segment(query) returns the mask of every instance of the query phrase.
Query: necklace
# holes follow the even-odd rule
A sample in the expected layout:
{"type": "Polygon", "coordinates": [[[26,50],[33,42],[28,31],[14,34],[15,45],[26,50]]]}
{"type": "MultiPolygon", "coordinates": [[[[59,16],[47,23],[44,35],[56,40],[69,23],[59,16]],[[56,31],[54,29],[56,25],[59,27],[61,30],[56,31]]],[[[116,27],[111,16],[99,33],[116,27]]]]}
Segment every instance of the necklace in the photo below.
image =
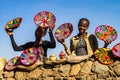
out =
{"type": "Polygon", "coordinates": [[[81,38],[86,38],[87,37],[87,33],[85,32],[86,33],[79,34],[78,37],[81,38]]]}

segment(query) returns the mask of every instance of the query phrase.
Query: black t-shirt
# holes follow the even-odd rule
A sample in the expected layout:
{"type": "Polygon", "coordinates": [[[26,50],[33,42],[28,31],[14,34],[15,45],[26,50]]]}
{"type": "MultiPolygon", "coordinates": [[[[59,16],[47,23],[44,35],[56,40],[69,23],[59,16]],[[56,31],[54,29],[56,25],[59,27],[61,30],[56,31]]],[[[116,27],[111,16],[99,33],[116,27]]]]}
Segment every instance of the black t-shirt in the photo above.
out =
{"type": "Polygon", "coordinates": [[[27,43],[20,46],[17,46],[16,42],[14,40],[13,35],[10,36],[11,42],[14,50],[17,51],[22,51],[28,48],[30,48],[35,47],[39,49],[39,47],[42,47],[44,51],[44,56],[47,57],[47,49],[50,48],[55,48],[56,47],[56,43],[54,37],[53,38],[53,34],[54,33],[50,32],[49,31],[50,41],[48,41],[46,40],[42,42],[42,44],[36,46],[35,43],[36,42],[27,42],[27,43]]]}

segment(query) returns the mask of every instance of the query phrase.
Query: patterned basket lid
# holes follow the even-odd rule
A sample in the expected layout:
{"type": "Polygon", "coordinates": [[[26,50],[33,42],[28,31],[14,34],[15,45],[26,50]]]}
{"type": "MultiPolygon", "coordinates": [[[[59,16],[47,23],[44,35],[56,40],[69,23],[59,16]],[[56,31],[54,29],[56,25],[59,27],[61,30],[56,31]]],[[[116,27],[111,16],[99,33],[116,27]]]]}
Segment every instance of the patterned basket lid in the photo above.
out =
{"type": "Polygon", "coordinates": [[[29,48],[23,51],[23,52],[20,57],[20,60],[23,65],[28,66],[34,64],[40,57],[39,53],[40,55],[40,50],[36,49],[38,48],[32,47],[34,48],[29,48]]]}
{"type": "Polygon", "coordinates": [[[5,65],[4,69],[7,70],[13,70],[20,64],[19,57],[20,56],[16,56],[7,61],[7,63],[5,65]]]}
{"type": "Polygon", "coordinates": [[[94,55],[99,62],[103,64],[112,64],[114,61],[114,57],[112,53],[111,49],[107,48],[101,48],[97,49],[94,53],[94,55]]]}
{"type": "Polygon", "coordinates": [[[115,40],[116,40],[116,39],[118,35],[116,31],[113,27],[106,25],[102,25],[98,26],[95,30],[95,33],[97,37],[101,40],[106,42],[109,43],[115,40]]]}
{"type": "Polygon", "coordinates": [[[47,28],[55,24],[56,20],[56,18],[53,13],[47,11],[43,11],[38,13],[34,16],[34,20],[35,24],[36,24],[40,27],[47,28]]]}
{"type": "Polygon", "coordinates": [[[16,18],[12,20],[11,20],[7,23],[5,27],[6,31],[10,32],[14,29],[18,28],[21,22],[22,22],[22,18],[18,17],[19,18],[16,18]]]}
{"type": "Polygon", "coordinates": [[[69,37],[71,34],[73,30],[73,25],[70,23],[65,23],[61,25],[56,29],[55,34],[55,36],[58,41],[60,41],[69,37]]]}
{"type": "Polygon", "coordinates": [[[112,49],[113,55],[116,57],[120,58],[120,43],[119,43],[115,45],[114,45],[112,49]]]}

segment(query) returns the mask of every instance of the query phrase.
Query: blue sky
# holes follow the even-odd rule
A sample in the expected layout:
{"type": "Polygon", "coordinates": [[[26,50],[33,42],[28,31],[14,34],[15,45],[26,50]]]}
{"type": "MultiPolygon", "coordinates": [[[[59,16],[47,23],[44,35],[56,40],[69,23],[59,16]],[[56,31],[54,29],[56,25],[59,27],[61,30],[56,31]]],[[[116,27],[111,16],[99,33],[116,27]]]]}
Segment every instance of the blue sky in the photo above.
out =
{"type": "MultiPolygon", "coordinates": [[[[22,52],[23,51],[14,51],[11,44],[9,37],[6,33],[4,29],[4,27],[8,21],[17,17],[22,17],[23,20],[22,21],[21,25],[15,30],[14,31],[14,38],[17,44],[20,45],[30,41],[34,41],[35,39],[34,34],[36,27],[36,26],[33,20],[35,15],[39,12],[44,11],[49,11],[53,13],[56,17],[56,25],[54,30],[53,33],[55,33],[55,30],[62,24],[68,22],[72,23],[74,27],[74,30],[72,34],[65,40],[67,44],[68,48],[69,46],[69,41],[72,36],[77,34],[78,33],[77,26],[79,19],[83,17],[88,18],[90,21],[90,26],[88,30],[86,31],[89,33],[94,34],[94,32],[95,28],[99,25],[106,24],[111,26],[115,28],[118,33],[118,38],[108,46],[108,48],[112,48],[115,44],[119,43],[120,38],[119,33],[120,35],[120,0],[0,0],[0,29],[0,57],[4,57],[7,59],[13,58],[15,56],[20,56],[22,52]]],[[[49,49],[48,52],[48,58],[50,54],[55,54],[58,56],[61,51],[64,51],[64,49],[62,45],[56,41],[57,43],[57,45],[55,49],[49,49]]],[[[99,44],[99,48],[104,46],[102,45],[104,45],[103,41],[102,41],[98,39],[99,44]]],[[[42,39],[47,40],[49,40],[49,38],[48,34],[42,39]]]]}

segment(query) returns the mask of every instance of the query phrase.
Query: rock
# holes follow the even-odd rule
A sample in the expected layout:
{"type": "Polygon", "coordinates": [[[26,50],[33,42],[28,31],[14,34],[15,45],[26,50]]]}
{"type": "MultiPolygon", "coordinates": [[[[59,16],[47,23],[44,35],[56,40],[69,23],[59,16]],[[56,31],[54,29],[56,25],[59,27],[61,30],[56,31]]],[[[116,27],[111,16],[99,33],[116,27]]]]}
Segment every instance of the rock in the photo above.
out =
{"type": "Polygon", "coordinates": [[[120,80],[120,77],[116,77],[111,80],[120,80]]]}
{"type": "Polygon", "coordinates": [[[55,77],[55,80],[63,80],[63,77],[55,77]]]}
{"type": "Polygon", "coordinates": [[[81,69],[80,74],[81,72],[86,74],[90,74],[92,65],[94,63],[91,61],[87,61],[83,67],[81,69]]]}
{"type": "Polygon", "coordinates": [[[20,80],[25,80],[26,76],[26,73],[24,72],[17,71],[15,74],[15,79],[20,80]]]}
{"type": "Polygon", "coordinates": [[[65,64],[67,65],[63,65],[59,68],[60,74],[60,75],[64,77],[69,76],[70,68],[71,70],[70,64],[65,64]]]}
{"type": "Polygon", "coordinates": [[[42,72],[42,77],[51,76],[53,75],[53,73],[52,69],[45,69],[43,73],[42,72]]]}
{"type": "Polygon", "coordinates": [[[30,74],[25,75],[30,78],[34,78],[37,79],[43,72],[44,71],[37,68],[36,69],[30,72],[28,73],[30,74]]]}
{"type": "Polygon", "coordinates": [[[91,75],[89,76],[88,77],[87,75],[86,80],[97,80],[97,75],[91,75]]]}
{"type": "Polygon", "coordinates": [[[52,68],[54,69],[52,70],[57,72],[59,68],[52,68]]]}
{"type": "Polygon", "coordinates": [[[116,61],[112,64],[109,66],[113,66],[112,67],[117,65],[120,64],[120,61],[116,60],[118,61],[116,61]]]}
{"type": "Polygon", "coordinates": [[[2,80],[3,79],[3,75],[1,73],[0,75],[0,80],[2,80]]]}
{"type": "Polygon", "coordinates": [[[78,74],[81,68],[80,64],[74,64],[74,66],[73,64],[70,72],[70,76],[73,76],[78,74]]]}
{"type": "Polygon", "coordinates": [[[4,69],[4,65],[6,64],[7,60],[6,58],[0,58],[0,71],[3,71],[4,69]]]}
{"type": "Polygon", "coordinates": [[[120,64],[118,65],[117,65],[113,67],[113,71],[119,76],[120,76],[120,64]]]}
{"type": "Polygon", "coordinates": [[[8,78],[5,80],[16,80],[13,78],[8,78]]]}
{"type": "Polygon", "coordinates": [[[55,77],[61,77],[61,76],[58,72],[54,72],[52,76],[55,77]]]}
{"type": "Polygon", "coordinates": [[[110,78],[106,78],[106,80],[113,80],[113,77],[108,77],[110,78]]]}
{"type": "Polygon", "coordinates": [[[70,63],[79,63],[90,58],[89,57],[88,55],[81,56],[71,55],[69,57],[68,55],[67,61],[70,63]]]}
{"type": "Polygon", "coordinates": [[[54,78],[52,77],[48,77],[44,78],[44,80],[54,80],[54,78]]]}
{"type": "Polygon", "coordinates": [[[92,71],[99,74],[100,73],[104,73],[108,71],[109,71],[109,69],[107,65],[104,65],[102,64],[97,61],[96,60],[92,66],[92,71]]]}
{"type": "Polygon", "coordinates": [[[67,61],[67,59],[65,58],[63,59],[59,59],[58,62],[61,63],[66,63],[67,61]]]}
{"type": "Polygon", "coordinates": [[[68,77],[67,80],[76,80],[75,77],[68,77]]]}
{"type": "Polygon", "coordinates": [[[78,76],[80,77],[76,77],[76,80],[86,80],[87,76],[78,76]]]}
{"type": "Polygon", "coordinates": [[[98,78],[101,79],[105,79],[109,77],[110,76],[106,73],[102,74],[98,74],[98,78]]]}
{"type": "MultiPolygon", "coordinates": [[[[52,65],[46,64],[40,65],[36,67],[38,68],[33,69],[32,67],[32,70],[28,71],[21,69],[16,69],[12,71],[3,71],[0,75],[0,80],[120,80],[120,61],[116,61],[115,63],[108,65],[104,65],[98,62],[98,61],[88,60],[83,61],[79,63],[69,63],[65,61],[67,60],[63,59],[61,59],[56,61],[51,61],[52,65]]],[[[49,61],[48,59],[47,61],[49,61]]],[[[27,66],[26,67],[27,69],[27,66]]]]}
{"type": "Polygon", "coordinates": [[[59,62],[55,60],[56,61],[51,61],[49,60],[45,62],[46,65],[50,65],[59,64],[59,62]]]}
{"type": "Polygon", "coordinates": [[[59,69],[60,72],[69,72],[70,68],[70,64],[65,64],[67,65],[62,65],[59,69]]]}
{"type": "Polygon", "coordinates": [[[14,77],[14,71],[8,71],[10,72],[6,71],[2,74],[5,76],[2,76],[6,78],[10,78],[14,77]]]}

